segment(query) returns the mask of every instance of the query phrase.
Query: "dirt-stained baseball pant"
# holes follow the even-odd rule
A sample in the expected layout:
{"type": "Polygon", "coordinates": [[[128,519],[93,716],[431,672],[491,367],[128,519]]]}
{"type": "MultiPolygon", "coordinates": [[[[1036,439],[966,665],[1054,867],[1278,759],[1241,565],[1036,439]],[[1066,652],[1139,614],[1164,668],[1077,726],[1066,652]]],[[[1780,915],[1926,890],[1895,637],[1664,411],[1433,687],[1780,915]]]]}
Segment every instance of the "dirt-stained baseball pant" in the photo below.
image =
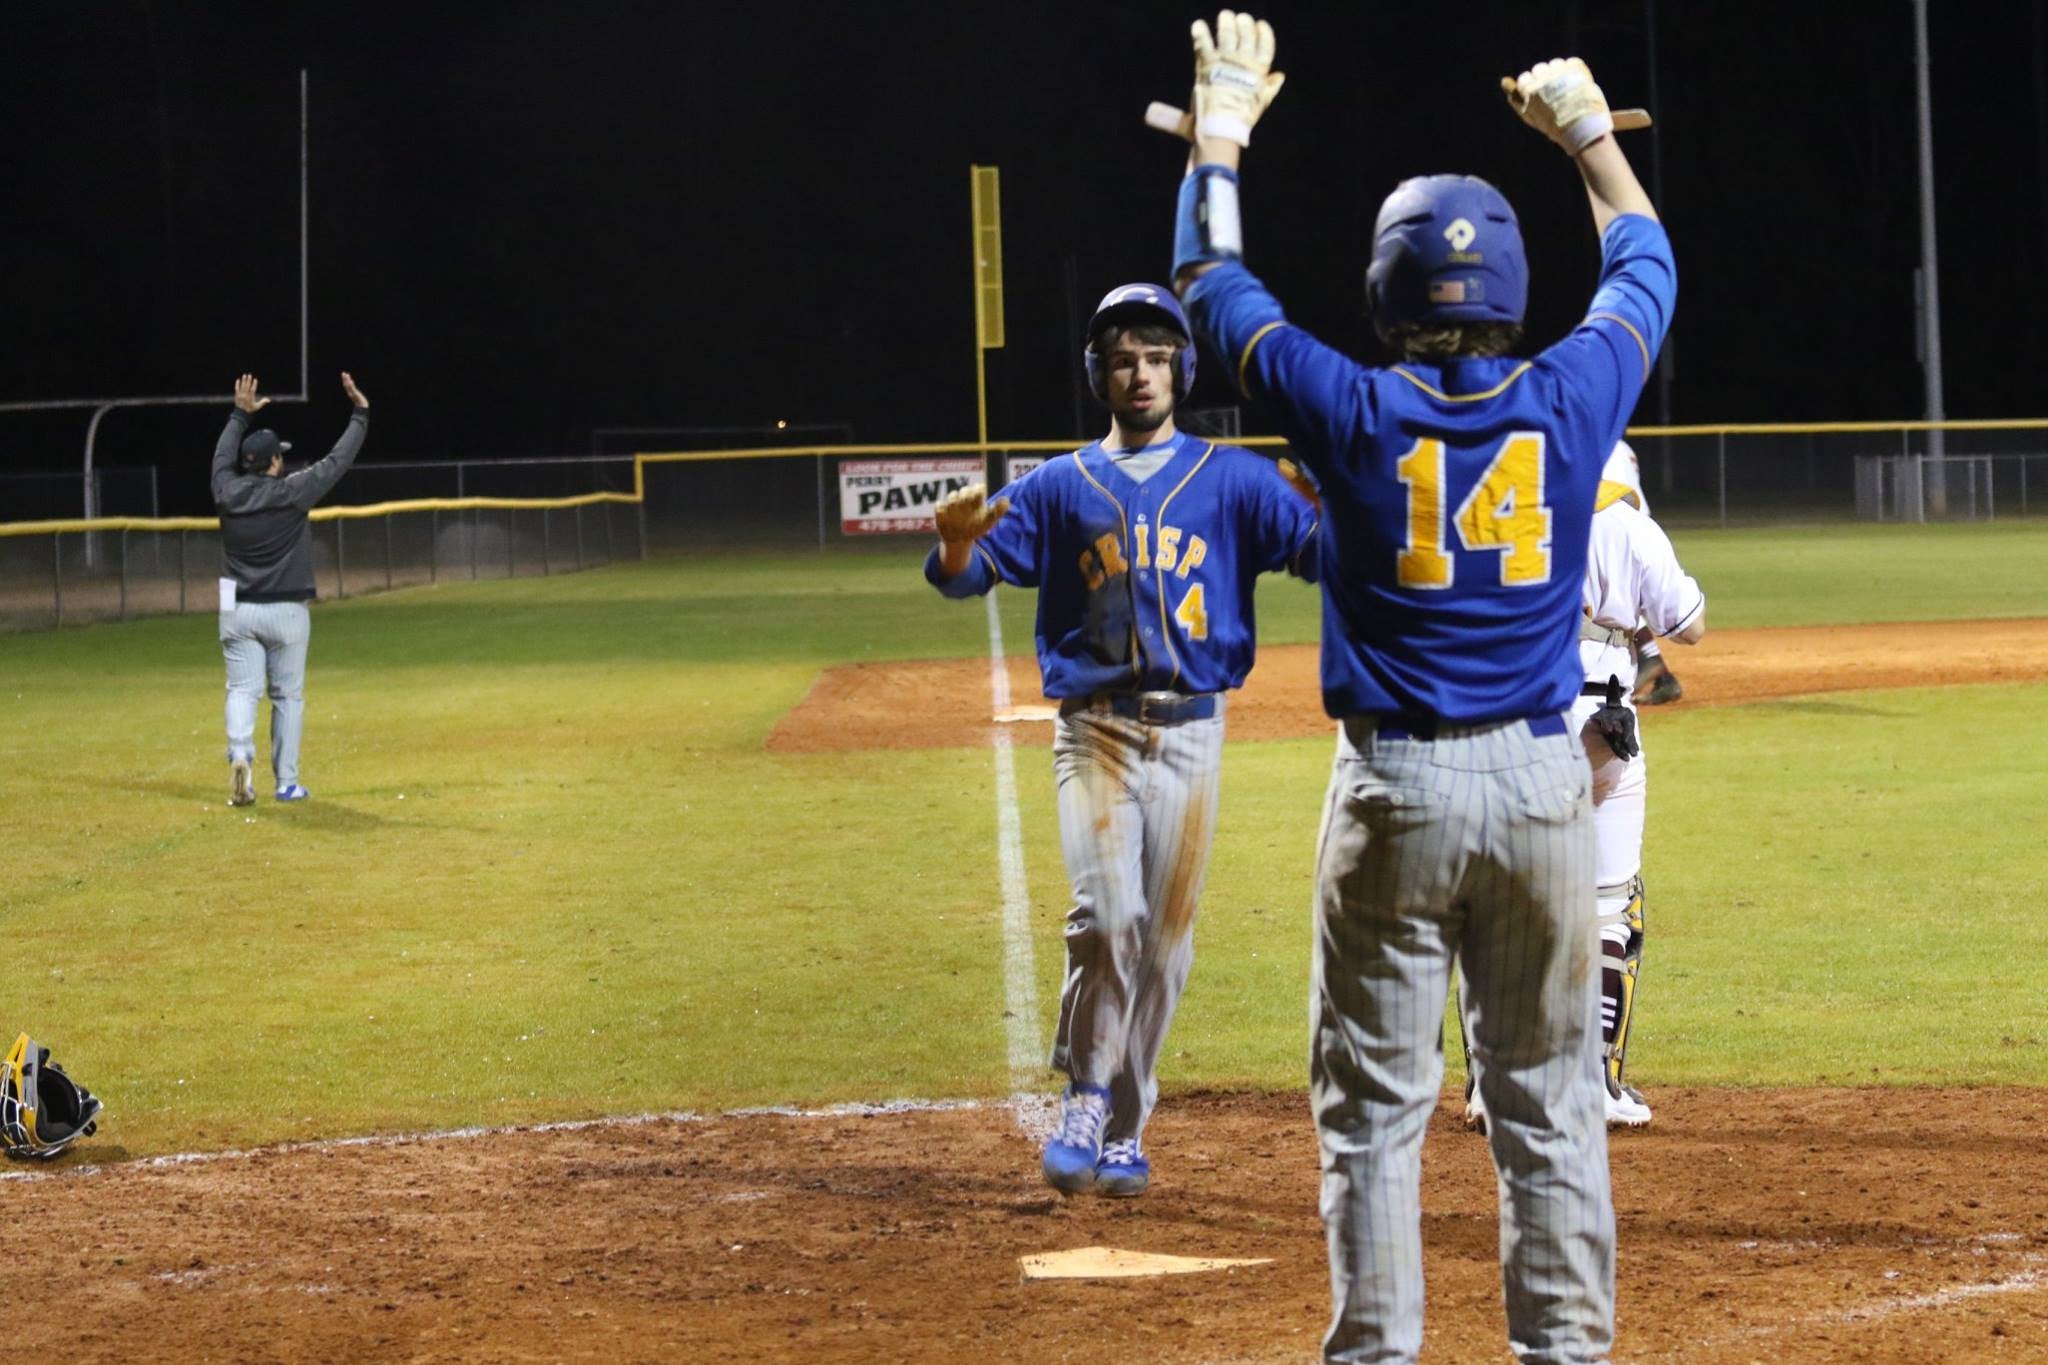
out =
{"type": "Polygon", "coordinates": [[[1312,1008],[1312,1099],[1323,1155],[1322,1211],[1329,1240],[1335,1310],[1324,1348],[1329,1361],[1415,1361],[1421,1347],[1424,1310],[1419,1151],[1443,1081],[1442,1023],[1453,962],[1465,982],[1462,1005],[1499,1180],[1500,1245],[1510,1342],[1522,1362],[1602,1362],[1610,1349],[1615,1267],[1598,1020],[1599,986],[1588,762],[1576,733],[1532,734],[1527,722],[1442,729],[1433,741],[1380,734],[1372,718],[1353,718],[1342,725],[1318,853],[1312,1008]]]}
{"type": "Polygon", "coordinates": [[[300,743],[303,727],[305,669],[310,632],[310,614],[304,602],[240,602],[219,616],[219,637],[226,663],[227,687],[225,718],[229,759],[246,758],[253,763],[255,723],[260,697],[267,691],[272,703],[272,764],[278,788],[298,782],[300,743]]]}
{"type": "Polygon", "coordinates": [[[1104,1142],[1139,1138],[1157,1100],[1156,1063],[1192,966],[1192,927],[1206,870],[1216,818],[1224,721],[1220,697],[1216,717],[1160,726],[1099,711],[1078,711],[1055,722],[1054,755],[1061,843],[1075,898],[1066,929],[1067,971],[1051,1064],[1077,1083],[1108,1086],[1111,1110],[1104,1142]]]}

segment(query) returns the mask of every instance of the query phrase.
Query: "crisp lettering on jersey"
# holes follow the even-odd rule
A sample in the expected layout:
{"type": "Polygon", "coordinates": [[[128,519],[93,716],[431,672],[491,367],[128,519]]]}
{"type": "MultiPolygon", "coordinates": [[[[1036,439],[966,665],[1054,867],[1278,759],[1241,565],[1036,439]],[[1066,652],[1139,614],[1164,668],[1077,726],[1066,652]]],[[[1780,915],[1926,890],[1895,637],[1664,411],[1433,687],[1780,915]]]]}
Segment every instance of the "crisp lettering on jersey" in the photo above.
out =
{"type": "MultiPolygon", "coordinates": [[[[1545,445],[1541,432],[1511,432],[1461,504],[1453,519],[1461,545],[1468,551],[1502,550],[1498,579],[1503,586],[1525,586],[1549,582],[1552,513],[1544,501],[1545,445]]],[[[1455,564],[1447,551],[1444,506],[1446,450],[1442,440],[1423,437],[1395,466],[1400,481],[1408,487],[1406,543],[1396,556],[1397,583],[1405,588],[1440,589],[1453,585],[1455,564]]]]}
{"type": "Polygon", "coordinates": [[[1183,579],[1206,558],[1207,545],[1199,535],[1188,535],[1185,550],[1180,546],[1185,532],[1180,528],[1164,525],[1159,526],[1156,558],[1149,562],[1145,556],[1146,528],[1142,525],[1138,527],[1139,568],[1155,567],[1162,573],[1175,573],[1183,579]]]}
{"type": "Polygon", "coordinates": [[[1399,587],[1437,590],[1453,585],[1453,563],[1444,549],[1443,506],[1444,442],[1433,438],[1423,438],[1396,464],[1397,476],[1408,488],[1406,545],[1397,553],[1396,576],[1399,587]]]}
{"type": "Polygon", "coordinates": [[[1079,565],[1086,587],[1092,592],[1100,589],[1108,578],[1127,573],[1130,567],[1123,554],[1118,535],[1114,533],[1104,533],[1079,556],[1079,565]]]}
{"type": "Polygon", "coordinates": [[[1197,580],[1190,587],[1174,614],[1174,618],[1181,626],[1187,638],[1196,641],[1205,640],[1208,636],[1208,619],[1205,605],[1204,586],[1197,580]]]}
{"type": "Polygon", "coordinates": [[[1498,574],[1504,586],[1545,583],[1549,580],[1552,512],[1544,503],[1544,438],[1540,433],[1513,433],[1462,504],[1455,519],[1461,540],[1469,550],[1494,549],[1504,550],[1498,574]]]}

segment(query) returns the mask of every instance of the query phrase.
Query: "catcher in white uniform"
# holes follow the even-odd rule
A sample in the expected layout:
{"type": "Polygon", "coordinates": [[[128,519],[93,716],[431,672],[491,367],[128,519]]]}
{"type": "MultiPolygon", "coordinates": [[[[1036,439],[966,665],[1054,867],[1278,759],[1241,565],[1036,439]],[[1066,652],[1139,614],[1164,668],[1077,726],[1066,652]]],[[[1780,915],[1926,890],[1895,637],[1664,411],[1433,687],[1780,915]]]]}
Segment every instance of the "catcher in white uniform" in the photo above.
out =
{"type": "MultiPolygon", "coordinates": [[[[1651,1123],[1652,1112],[1640,1091],[1626,1082],[1625,1065],[1644,935],[1644,905],[1641,856],[1648,777],[1637,724],[1637,637],[1640,633],[1694,644],[1706,634],[1705,597],[1697,582],[1683,571],[1668,537],[1648,513],[1635,451],[1622,440],[1608,458],[1597,495],[1584,585],[1580,653],[1587,681],[1572,713],[1591,765],[1597,853],[1597,900],[1603,956],[1601,1016],[1608,1126],[1639,1128],[1651,1123]]],[[[1467,1079],[1467,1124],[1484,1133],[1487,1115],[1467,1079]]]]}
{"type": "Polygon", "coordinates": [[[1592,768],[1599,912],[1603,954],[1601,1014],[1609,1126],[1643,1127],[1653,1116],[1641,1093],[1626,1081],[1625,1068],[1644,933],[1644,898],[1641,871],[1647,776],[1636,723],[1636,657],[1632,645],[1639,624],[1658,636],[1692,645],[1706,634],[1705,597],[1697,582],[1683,571],[1668,536],[1648,514],[1636,456],[1626,441],[1617,443],[1604,470],[1596,505],[1583,598],[1586,617],[1579,648],[1588,683],[1574,711],[1592,768]]]}

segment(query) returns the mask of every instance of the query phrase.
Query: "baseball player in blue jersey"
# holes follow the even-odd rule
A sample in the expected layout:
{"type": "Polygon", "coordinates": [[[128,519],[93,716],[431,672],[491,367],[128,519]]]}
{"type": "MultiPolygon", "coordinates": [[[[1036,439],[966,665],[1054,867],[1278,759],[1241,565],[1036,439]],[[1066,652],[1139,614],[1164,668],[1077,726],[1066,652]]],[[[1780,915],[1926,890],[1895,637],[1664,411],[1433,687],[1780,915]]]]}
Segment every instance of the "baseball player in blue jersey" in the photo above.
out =
{"type": "Polygon", "coordinates": [[[1192,965],[1192,928],[1215,827],[1226,693],[1243,683],[1255,660],[1254,580],[1281,568],[1312,579],[1316,513],[1268,459],[1176,431],[1172,414],[1194,380],[1193,338],[1178,300],[1163,286],[1133,283],[1106,295],[1088,327],[1085,361],[1091,386],[1113,415],[1106,437],[1025,474],[991,503],[980,485],[958,490],[934,510],[940,542],[926,558],[925,575],[948,598],[985,594],[999,582],[1037,589],[1036,643],[1046,696],[1060,702],[1053,751],[1062,849],[1075,896],[1065,933],[1067,968],[1052,1064],[1069,1077],[1057,1130],[1042,1151],[1043,1176],[1061,1191],[1135,1196],[1150,1182],[1142,1134],[1157,1099],[1156,1062],[1192,965]]]}
{"type": "Polygon", "coordinates": [[[1366,295],[1376,330],[1400,363],[1364,367],[1299,330],[1241,260],[1236,168],[1275,86],[1271,27],[1225,11],[1214,35],[1195,25],[1195,153],[1179,199],[1174,270],[1199,336],[1276,420],[1321,486],[1322,682],[1326,711],[1341,723],[1318,852],[1310,1093],[1319,1134],[1334,1310],[1323,1348],[1331,1361],[1414,1361],[1422,1344],[1420,1147],[1442,1085],[1441,1025],[1454,962],[1467,986],[1462,1003],[1499,1180],[1503,1279],[1510,1344],[1523,1362],[1604,1361],[1613,1339],[1614,1235],[1603,1111],[1594,850],[1586,753],[1566,717],[1582,687],[1577,625],[1596,486],[1665,335],[1676,294],[1668,239],[1617,145],[1603,94],[1578,59],[1544,63],[1505,83],[1511,108],[1570,155],[1586,186],[1603,255],[1600,285],[1580,325],[1532,359],[1513,360],[1528,285],[1516,215],[1496,189],[1470,176],[1409,179],[1380,208],[1366,295]]]}

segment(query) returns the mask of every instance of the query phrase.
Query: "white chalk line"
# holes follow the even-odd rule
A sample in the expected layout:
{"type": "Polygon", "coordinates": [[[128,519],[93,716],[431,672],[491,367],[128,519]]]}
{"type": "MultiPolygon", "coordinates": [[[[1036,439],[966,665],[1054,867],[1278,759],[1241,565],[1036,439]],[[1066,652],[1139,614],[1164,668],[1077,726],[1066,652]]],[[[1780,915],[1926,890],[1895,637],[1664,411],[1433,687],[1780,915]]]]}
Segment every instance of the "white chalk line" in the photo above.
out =
{"type": "Polygon", "coordinates": [[[1918,1295],[1903,1296],[1829,1314],[1829,1320],[1847,1324],[1872,1322],[1902,1314],[1940,1308],[1982,1297],[2024,1292],[2048,1286],[2048,1278],[2033,1269],[1999,1279],[1969,1284],[1918,1295]]]}
{"type": "Polygon", "coordinates": [[[479,1126],[401,1134],[371,1135],[281,1143],[242,1149],[167,1154],[111,1164],[63,1165],[62,1159],[39,1168],[0,1171],[0,1182],[82,1177],[119,1170],[166,1168],[359,1148],[387,1148],[502,1136],[627,1128],[662,1123],[692,1124],[764,1117],[782,1117],[807,1120],[1015,1108],[1013,1102],[967,1099],[931,1100],[904,1098],[878,1102],[849,1102],[819,1107],[761,1106],[711,1112],[687,1111],[656,1112],[524,1125],[479,1126]]]}
{"type": "MultiPolygon", "coordinates": [[[[995,772],[998,857],[1002,907],[1004,1000],[1009,1083],[1020,1124],[1034,1134],[1051,1131],[1050,1107],[1040,1080],[1046,1067],[1039,1025],[1036,973],[1012,741],[1008,730],[997,726],[991,736],[995,772]]],[[[1000,716],[1010,713],[1011,697],[996,592],[992,590],[985,599],[989,638],[991,715],[1000,716]]]]}
{"type": "MultiPolygon", "coordinates": [[[[2048,1289],[2048,1275],[2038,1269],[2030,1268],[1989,1279],[1917,1294],[1901,1295],[1861,1304],[1800,1314],[1766,1324],[1754,1325],[1715,1337],[1711,1341],[1760,1340],[1823,1325],[1841,1326],[1870,1324],[1921,1312],[1938,1310],[1979,1299],[2048,1289]]],[[[1913,1239],[1916,1247],[1945,1244],[1956,1247],[1971,1246],[1981,1255],[1987,1244],[2010,1244],[2028,1239],[2021,1233],[1992,1233],[1964,1239],[1913,1239]]],[[[1763,1244],[1791,1249],[1814,1249],[1834,1244],[1809,1242],[1763,1244]]],[[[2038,1264],[2044,1257],[2028,1252],[2021,1259],[2038,1264]]],[[[1754,1249],[1759,1243],[1742,1243],[1740,1249],[1754,1249]]]]}

